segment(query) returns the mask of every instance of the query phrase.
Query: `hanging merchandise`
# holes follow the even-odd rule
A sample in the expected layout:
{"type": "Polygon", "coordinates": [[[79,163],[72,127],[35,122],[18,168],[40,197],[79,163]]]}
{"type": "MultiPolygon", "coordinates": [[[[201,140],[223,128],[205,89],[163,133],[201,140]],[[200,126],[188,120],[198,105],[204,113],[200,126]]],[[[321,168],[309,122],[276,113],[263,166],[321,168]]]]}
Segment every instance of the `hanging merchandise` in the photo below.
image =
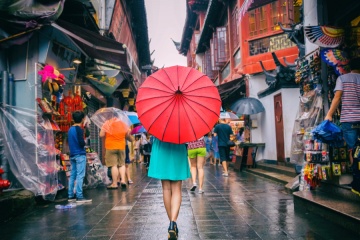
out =
{"type": "Polygon", "coordinates": [[[321,81],[321,60],[317,51],[317,49],[314,55],[310,56],[309,60],[305,58],[299,60],[298,63],[295,74],[295,81],[300,87],[300,94],[303,95],[308,92],[316,88],[319,83],[320,85],[321,81]]]}
{"type": "Polygon", "coordinates": [[[305,35],[309,41],[321,47],[330,48],[335,48],[342,44],[345,38],[345,30],[342,28],[333,27],[327,26],[305,26],[304,29],[305,35]]]}
{"type": "Polygon", "coordinates": [[[89,152],[86,154],[87,158],[87,166],[86,173],[87,171],[86,177],[84,183],[84,188],[94,188],[100,185],[107,185],[111,183],[107,175],[107,167],[102,165],[102,164],[97,153],[95,152],[89,152]]]}
{"type": "Polygon", "coordinates": [[[334,70],[337,75],[341,75],[350,72],[350,68],[348,64],[350,60],[347,53],[346,52],[339,49],[323,49],[320,54],[322,59],[326,63],[330,66],[334,67],[334,70]]]}

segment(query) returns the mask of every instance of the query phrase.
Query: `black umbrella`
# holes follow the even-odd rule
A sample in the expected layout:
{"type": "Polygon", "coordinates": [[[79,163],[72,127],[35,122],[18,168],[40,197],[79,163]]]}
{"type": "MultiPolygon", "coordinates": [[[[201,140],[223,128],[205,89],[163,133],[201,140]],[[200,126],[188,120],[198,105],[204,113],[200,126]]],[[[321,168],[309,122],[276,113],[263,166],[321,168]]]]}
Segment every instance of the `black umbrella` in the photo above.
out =
{"type": "Polygon", "coordinates": [[[240,115],[250,115],[259,113],[265,111],[264,107],[261,102],[257,99],[255,98],[247,97],[239,100],[234,103],[231,108],[233,111],[240,115]]]}

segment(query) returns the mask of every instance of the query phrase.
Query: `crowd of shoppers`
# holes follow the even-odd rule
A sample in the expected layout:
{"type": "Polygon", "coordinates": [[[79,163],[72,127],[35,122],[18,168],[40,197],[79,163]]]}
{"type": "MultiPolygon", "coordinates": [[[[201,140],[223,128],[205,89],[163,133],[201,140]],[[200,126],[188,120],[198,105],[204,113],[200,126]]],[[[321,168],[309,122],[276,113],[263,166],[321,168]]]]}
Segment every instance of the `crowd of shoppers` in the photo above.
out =
{"type": "MultiPolygon", "coordinates": [[[[105,149],[105,164],[111,171],[111,184],[106,187],[111,190],[116,189],[120,186],[126,190],[128,184],[132,184],[131,174],[129,165],[133,162],[139,163],[143,162],[148,170],[148,176],[154,178],[161,180],[163,192],[163,198],[164,204],[169,220],[168,235],[168,239],[177,239],[179,230],[176,222],[179,214],[182,199],[181,190],[183,181],[191,177],[192,181],[192,186],[189,192],[194,192],[198,187],[198,194],[204,194],[204,165],[208,159],[211,165],[217,164],[217,160],[221,161],[224,171],[223,176],[228,176],[229,148],[227,144],[233,134],[230,126],[222,121],[216,126],[213,131],[195,141],[190,142],[186,144],[176,144],[164,142],[151,136],[149,133],[143,133],[134,137],[130,133],[130,129],[121,121],[113,118],[106,121],[102,127],[99,135],[105,139],[104,143],[105,149]],[[133,160],[132,162],[130,156],[131,148],[133,148],[133,160]],[[110,131],[105,131],[105,129],[113,129],[110,131]]],[[[91,199],[86,199],[82,193],[82,182],[85,176],[86,160],[86,154],[84,148],[85,144],[81,127],[84,117],[83,112],[74,112],[73,117],[75,124],[69,131],[69,141],[71,162],[73,166],[71,171],[68,195],[69,201],[86,202],[91,202],[91,199]],[[75,181],[77,182],[76,191],[74,191],[75,181]]]]}

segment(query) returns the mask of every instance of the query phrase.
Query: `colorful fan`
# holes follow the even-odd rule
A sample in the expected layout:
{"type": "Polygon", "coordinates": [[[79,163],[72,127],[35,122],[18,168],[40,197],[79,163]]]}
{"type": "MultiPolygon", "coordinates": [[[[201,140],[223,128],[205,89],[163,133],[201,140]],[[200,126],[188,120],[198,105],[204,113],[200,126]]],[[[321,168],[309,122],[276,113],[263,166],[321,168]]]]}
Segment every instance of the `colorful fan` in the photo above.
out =
{"type": "Polygon", "coordinates": [[[340,28],[324,26],[305,26],[304,28],[305,34],[307,38],[309,41],[322,47],[331,48],[335,48],[339,46],[344,40],[344,29],[340,28]]]}
{"type": "Polygon", "coordinates": [[[320,51],[321,58],[322,58],[324,62],[331,66],[344,65],[348,64],[349,60],[347,53],[341,50],[337,49],[324,49],[320,51]]]}
{"type": "Polygon", "coordinates": [[[350,66],[348,65],[339,65],[335,67],[334,68],[337,75],[342,75],[348,73],[352,72],[351,71],[350,66]]]}

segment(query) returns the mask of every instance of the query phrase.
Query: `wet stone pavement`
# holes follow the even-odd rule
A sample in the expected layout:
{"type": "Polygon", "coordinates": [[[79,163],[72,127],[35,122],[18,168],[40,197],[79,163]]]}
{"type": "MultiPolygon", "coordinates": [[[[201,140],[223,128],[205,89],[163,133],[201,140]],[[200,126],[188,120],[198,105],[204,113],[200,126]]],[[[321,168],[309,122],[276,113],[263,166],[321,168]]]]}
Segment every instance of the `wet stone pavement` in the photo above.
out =
{"type": "MultiPolygon", "coordinates": [[[[187,190],[191,185],[191,180],[184,182],[182,191],[183,199],[178,221],[179,233],[179,239],[193,240],[202,239],[334,239],[358,239],[358,236],[311,213],[294,211],[293,196],[285,193],[282,185],[246,172],[230,172],[228,179],[223,177],[221,167],[206,165],[205,170],[205,194],[191,193],[187,190]]],[[[125,190],[108,190],[104,187],[85,190],[85,195],[94,201],[90,204],[83,204],[67,211],[55,209],[56,202],[37,206],[34,210],[0,226],[0,239],[117,239],[121,240],[150,239],[167,239],[167,229],[169,222],[162,201],[161,182],[147,177],[144,165],[133,164],[132,168],[134,184],[125,190]]],[[[68,203],[63,200],[62,204],[68,203]]]]}

